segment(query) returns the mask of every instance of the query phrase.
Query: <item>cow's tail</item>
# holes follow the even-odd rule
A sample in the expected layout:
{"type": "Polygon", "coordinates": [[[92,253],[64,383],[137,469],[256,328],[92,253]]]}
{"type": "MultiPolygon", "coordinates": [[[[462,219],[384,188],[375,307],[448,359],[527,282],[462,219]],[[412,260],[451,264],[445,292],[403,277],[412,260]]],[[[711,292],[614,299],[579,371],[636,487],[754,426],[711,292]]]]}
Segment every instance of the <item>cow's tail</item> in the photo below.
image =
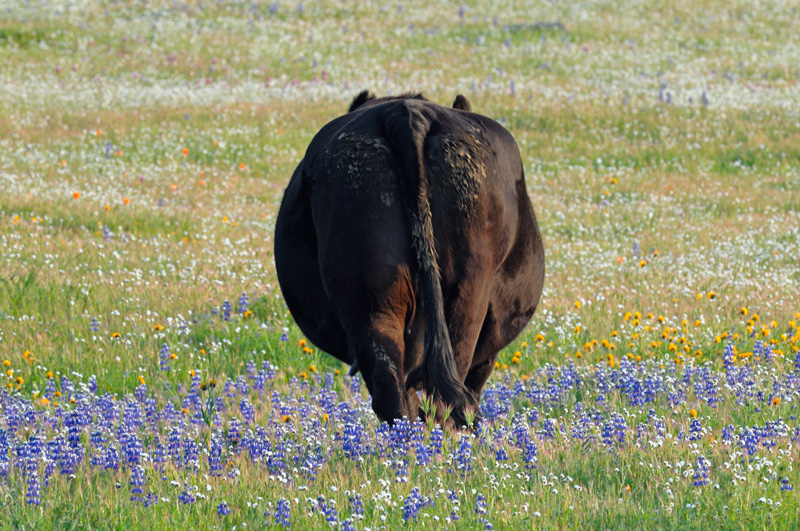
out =
{"type": "Polygon", "coordinates": [[[461,381],[457,368],[445,317],[441,279],[433,231],[432,216],[428,190],[428,182],[425,170],[423,146],[431,124],[419,102],[414,100],[404,100],[387,111],[385,125],[388,138],[394,146],[401,165],[412,245],[419,267],[426,323],[422,380],[437,401],[452,408],[451,417],[458,427],[468,425],[465,410],[469,407],[478,408],[474,396],[461,381]]]}

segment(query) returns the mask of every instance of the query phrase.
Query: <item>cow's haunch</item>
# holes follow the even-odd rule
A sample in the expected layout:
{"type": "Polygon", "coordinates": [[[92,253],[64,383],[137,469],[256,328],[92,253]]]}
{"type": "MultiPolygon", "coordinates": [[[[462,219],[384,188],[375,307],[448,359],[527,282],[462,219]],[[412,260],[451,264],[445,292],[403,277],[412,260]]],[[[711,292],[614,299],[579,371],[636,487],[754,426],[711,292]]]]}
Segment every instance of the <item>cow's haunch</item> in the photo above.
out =
{"type": "Polygon", "coordinates": [[[459,94],[452,108],[437,105],[417,94],[377,99],[365,90],[354,99],[347,114],[327,123],[314,138],[286,188],[276,225],[275,262],[282,293],[300,329],[316,347],[360,369],[373,400],[373,408],[380,419],[387,421],[420,414],[416,390],[423,390],[434,397],[439,415],[449,406],[456,426],[467,425],[466,410],[476,409],[483,387],[492,370],[499,350],[512,341],[531,319],[541,294],[544,275],[544,250],[527,191],[519,151],[511,135],[495,121],[469,111],[469,102],[459,94]]]}

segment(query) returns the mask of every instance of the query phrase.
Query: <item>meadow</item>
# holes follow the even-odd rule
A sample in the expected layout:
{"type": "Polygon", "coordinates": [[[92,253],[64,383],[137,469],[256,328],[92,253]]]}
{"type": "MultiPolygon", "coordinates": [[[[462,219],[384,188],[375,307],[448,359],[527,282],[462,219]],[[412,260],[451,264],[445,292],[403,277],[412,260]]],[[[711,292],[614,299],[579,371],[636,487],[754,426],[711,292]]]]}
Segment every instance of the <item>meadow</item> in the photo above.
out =
{"type": "Polygon", "coordinates": [[[491,0],[482,2],[325,0],[300,2],[115,0],[0,2],[0,529],[401,529],[799,529],[800,411],[800,43],[797,7],[781,1],[491,0]],[[365,87],[380,95],[416,90],[447,106],[462,92],[475,111],[498,120],[517,138],[546,250],[546,285],[538,310],[523,334],[502,352],[480,404],[484,420],[473,434],[414,420],[378,425],[364,383],[303,338],[279,294],[272,256],[272,230],[283,190],[311,137],[365,87]]]}

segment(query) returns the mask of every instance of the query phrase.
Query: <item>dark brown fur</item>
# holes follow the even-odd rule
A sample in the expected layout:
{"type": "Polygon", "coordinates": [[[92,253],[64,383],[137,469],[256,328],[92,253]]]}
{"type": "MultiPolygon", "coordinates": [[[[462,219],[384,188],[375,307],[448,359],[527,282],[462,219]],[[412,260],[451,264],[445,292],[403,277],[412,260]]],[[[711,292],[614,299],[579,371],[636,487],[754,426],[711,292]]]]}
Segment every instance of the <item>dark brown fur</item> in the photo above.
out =
{"type": "Polygon", "coordinates": [[[468,409],[475,409],[500,349],[513,340],[529,321],[538,303],[544,279],[544,251],[526,188],[518,149],[511,135],[496,122],[468,111],[471,105],[460,95],[450,109],[431,103],[418,93],[378,99],[365,90],[354,99],[347,114],[325,125],[312,141],[287,187],[276,224],[275,255],[277,273],[286,302],[303,333],[321,349],[361,370],[378,416],[386,421],[419,414],[416,389],[432,394],[442,412],[445,405],[453,408],[451,417],[458,426],[466,425],[468,409]]]}

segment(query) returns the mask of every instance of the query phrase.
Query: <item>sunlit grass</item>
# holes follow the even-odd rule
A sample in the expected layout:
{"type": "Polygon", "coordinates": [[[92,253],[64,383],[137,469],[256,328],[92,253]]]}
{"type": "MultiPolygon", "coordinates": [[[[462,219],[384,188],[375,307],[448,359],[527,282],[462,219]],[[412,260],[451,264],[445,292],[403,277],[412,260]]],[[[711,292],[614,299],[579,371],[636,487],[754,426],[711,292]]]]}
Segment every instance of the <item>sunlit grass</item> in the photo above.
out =
{"type": "Polygon", "coordinates": [[[540,528],[549,529],[789,529],[797,526],[798,352],[800,345],[800,141],[796,9],[787,4],[692,2],[467,2],[463,6],[419,2],[386,4],[351,0],[295,3],[22,2],[0,12],[0,380],[0,528],[257,528],[277,524],[278,503],[285,503],[294,529],[394,529],[414,524],[432,529],[540,528]],[[442,453],[423,466],[425,448],[435,447],[435,426],[423,428],[424,445],[398,443],[378,427],[364,390],[353,392],[346,367],[304,341],[280,295],[272,259],[272,230],[283,189],[314,134],[365,87],[380,95],[418,90],[445,106],[463,92],[476,110],[502,123],[517,138],[547,254],[545,293],[531,323],[499,356],[482,405],[487,421],[475,438],[445,432],[442,453]],[[28,450],[34,436],[49,446],[34,454],[41,499],[32,504],[28,450]],[[175,434],[188,446],[177,453],[159,462],[158,447],[175,434]],[[135,466],[142,466],[146,501],[131,501],[135,466]],[[74,474],[56,446],[86,451],[74,474]],[[88,416],[71,443],[66,419],[80,411],[88,416]],[[369,448],[355,458],[345,434],[361,435],[369,448]],[[115,448],[121,463],[90,463],[115,448]],[[223,468],[210,469],[218,440],[223,468]],[[142,447],[125,456],[132,432],[142,447]],[[641,402],[634,380],[654,394],[641,402]],[[363,498],[363,515],[350,504],[355,493],[363,498]],[[269,445],[270,455],[255,456],[257,444],[269,445]],[[708,485],[697,475],[707,459],[708,485]],[[226,408],[209,410],[209,396],[226,408]]]}

